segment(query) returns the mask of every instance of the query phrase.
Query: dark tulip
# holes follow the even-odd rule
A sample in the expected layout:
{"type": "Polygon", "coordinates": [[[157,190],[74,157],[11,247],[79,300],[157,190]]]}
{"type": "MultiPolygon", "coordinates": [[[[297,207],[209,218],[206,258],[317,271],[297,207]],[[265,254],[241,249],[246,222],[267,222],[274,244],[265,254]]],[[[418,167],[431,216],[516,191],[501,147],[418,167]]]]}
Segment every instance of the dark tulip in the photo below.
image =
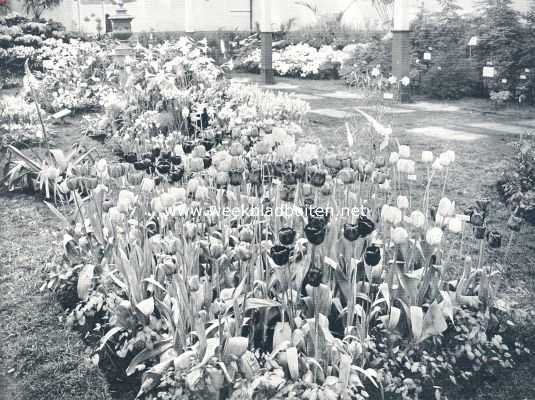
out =
{"type": "Polygon", "coordinates": [[[147,167],[143,161],[136,161],[134,164],[134,169],[138,171],[141,171],[146,169],[147,167]]]}
{"type": "Polygon", "coordinates": [[[155,158],[159,157],[161,153],[161,149],[159,148],[153,148],[151,151],[152,156],[155,158]]]}
{"type": "Polygon", "coordinates": [[[297,184],[297,177],[295,173],[293,172],[286,172],[284,176],[283,175],[283,180],[284,184],[288,186],[292,186],[297,184]]]}
{"type": "Polygon", "coordinates": [[[470,223],[475,226],[482,226],[484,222],[485,217],[484,213],[483,213],[478,210],[474,210],[472,214],[470,216],[470,223]]]}
{"type": "Polygon", "coordinates": [[[171,172],[170,177],[172,182],[176,182],[180,181],[183,176],[184,173],[184,169],[182,168],[177,168],[171,172]]]}
{"type": "Polygon", "coordinates": [[[205,169],[209,168],[212,164],[212,158],[209,156],[205,156],[204,158],[203,156],[203,161],[204,167],[205,169]]]}
{"type": "Polygon", "coordinates": [[[381,255],[380,248],[374,244],[373,244],[368,247],[367,247],[364,255],[364,259],[367,265],[371,266],[375,266],[379,263],[381,259],[381,255]]]}
{"type": "Polygon", "coordinates": [[[471,206],[469,207],[464,210],[464,215],[468,216],[470,217],[473,213],[475,211],[475,207],[473,206],[471,206]]]}
{"type": "Polygon", "coordinates": [[[435,221],[436,217],[437,209],[437,207],[433,207],[435,206],[429,208],[429,214],[432,221],[435,221]]]}
{"type": "Polygon", "coordinates": [[[501,233],[497,231],[488,231],[486,235],[487,237],[487,241],[490,248],[492,248],[496,249],[501,247],[502,237],[501,233]]]}
{"type": "Polygon", "coordinates": [[[485,238],[486,228],[485,226],[475,226],[473,227],[475,238],[481,240],[485,238]]]}
{"type": "Polygon", "coordinates": [[[160,162],[156,167],[159,173],[164,174],[166,174],[170,172],[171,167],[170,163],[166,162],[160,162]]]}
{"type": "Polygon", "coordinates": [[[354,224],[346,223],[343,227],[343,235],[345,239],[351,242],[356,241],[359,237],[360,236],[359,231],[358,224],[354,224]]]}
{"type": "Polygon", "coordinates": [[[250,172],[249,176],[249,180],[253,185],[257,185],[261,184],[261,180],[262,176],[261,172],[262,172],[260,168],[253,168],[250,172]]]}
{"type": "Polygon", "coordinates": [[[309,212],[307,210],[313,205],[314,201],[314,199],[309,197],[304,199],[304,206],[305,212],[309,212]]]}
{"type": "Polygon", "coordinates": [[[205,147],[206,151],[210,151],[214,146],[214,141],[210,139],[203,139],[201,142],[201,144],[205,147]]]}
{"type": "Polygon", "coordinates": [[[178,155],[172,155],[170,158],[170,162],[174,165],[180,165],[182,161],[181,157],[178,155]]]}
{"type": "Polygon", "coordinates": [[[486,212],[490,203],[490,199],[485,197],[483,198],[481,198],[476,201],[477,206],[482,212],[486,212]]]}
{"type": "Polygon", "coordinates": [[[305,212],[308,218],[308,224],[316,227],[321,228],[325,227],[329,221],[330,217],[328,210],[321,207],[317,207],[315,208],[309,208],[305,210],[305,212]]]}
{"type": "Polygon", "coordinates": [[[374,231],[375,227],[375,223],[369,218],[365,215],[360,214],[358,218],[358,228],[360,235],[360,236],[365,237],[372,233],[374,231]]]}
{"type": "Polygon", "coordinates": [[[290,251],[288,247],[281,245],[275,245],[271,248],[270,253],[270,255],[276,265],[280,266],[288,264],[290,251]]]}
{"type": "Polygon", "coordinates": [[[319,287],[321,283],[322,279],[322,273],[321,269],[313,265],[311,265],[309,269],[305,278],[305,282],[313,287],[319,287]]]}
{"type": "Polygon", "coordinates": [[[185,141],[182,143],[182,147],[185,154],[190,154],[193,150],[195,146],[195,144],[191,141],[185,141]]]}
{"type": "Polygon", "coordinates": [[[294,243],[294,241],[296,236],[296,232],[293,228],[289,227],[284,227],[279,230],[279,240],[281,244],[285,246],[289,246],[294,243]]]}
{"type": "Polygon", "coordinates": [[[311,244],[315,245],[319,245],[324,242],[326,231],[325,225],[321,227],[308,224],[307,224],[304,229],[305,235],[307,239],[311,244]]]}
{"type": "Polygon", "coordinates": [[[321,170],[320,170],[313,172],[310,182],[313,186],[318,188],[323,186],[326,180],[326,172],[321,170]]]}
{"type": "Polygon", "coordinates": [[[284,174],[285,170],[284,168],[284,164],[280,161],[278,161],[274,164],[274,168],[273,172],[275,176],[280,177],[284,174]]]}
{"type": "Polygon", "coordinates": [[[238,169],[234,169],[234,170],[229,171],[229,181],[232,186],[240,186],[242,183],[243,179],[243,175],[242,171],[238,169]]]}
{"type": "Polygon", "coordinates": [[[522,220],[523,219],[514,215],[511,215],[507,223],[508,228],[512,231],[515,232],[519,232],[521,227],[522,220]]]}
{"type": "Polygon", "coordinates": [[[114,150],[114,154],[118,157],[122,159],[123,157],[124,159],[125,154],[123,150],[119,148],[118,148],[114,150]]]}
{"type": "Polygon", "coordinates": [[[142,159],[147,159],[153,162],[157,159],[156,158],[152,153],[153,152],[148,152],[141,154],[141,156],[142,159]]]}
{"type": "Polygon", "coordinates": [[[378,168],[383,168],[386,164],[386,162],[385,157],[381,156],[380,156],[375,159],[375,167],[378,168]]]}
{"type": "Polygon", "coordinates": [[[170,160],[171,155],[171,151],[161,151],[161,154],[160,155],[162,159],[166,160],[170,160]]]}
{"type": "Polygon", "coordinates": [[[157,218],[153,218],[147,223],[146,228],[147,235],[149,238],[151,237],[158,233],[160,228],[159,223],[157,218]]]}
{"type": "Polygon", "coordinates": [[[306,173],[306,168],[305,164],[301,163],[299,163],[300,164],[297,164],[294,173],[295,171],[296,178],[302,181],[305,179],[306,173]]]}
{"type": "Polygon", "coordinates": [[[134,152],[130,152],[125,155],[125,161],[132,164],[137,161],[137,154],[134,152]]]}

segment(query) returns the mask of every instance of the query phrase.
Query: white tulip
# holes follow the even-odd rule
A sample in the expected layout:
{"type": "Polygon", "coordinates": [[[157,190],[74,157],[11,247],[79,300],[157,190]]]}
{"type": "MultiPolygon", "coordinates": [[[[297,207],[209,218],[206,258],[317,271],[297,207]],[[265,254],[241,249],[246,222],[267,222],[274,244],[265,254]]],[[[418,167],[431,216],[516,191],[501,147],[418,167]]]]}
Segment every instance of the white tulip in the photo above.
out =
{"type": "Polygon", "coordinates": [[[407,197],[402,195],[399,195],[397,199],[397,207],[400,209],[408,209],[409,207],[409,201],[407,197]]]}
{"type": "Polygon", "coordinates": [[[155,183],[153,179],[149,178],[143,178],[142,182],[141,183],[141,190],[144,192],[149,193],[153,191],[155,187],[155,183]]]}
{"type": "Polygon", "coordinates": [[[433,246],[437,246],[441,243],[443,234],[443,230],[437,227],[432,227],[427,231],[426,236],[426,242],[431,245],[433,246]]]}
{"type": "Polygon", "coordinates": [[[410,158],[410,147],[406,145],[402,145],[400,146],[399,147],[399,156],[402,158],[410,158]]]}
{"type": "Polygon", "coordinates": [[[416,228],[422,228],[425,224],[426,220],[425,216],[422,211],[416,210],[411,213],[410,217],[410,221],[412,225],[416,228]]]}
{"type": "Polygon", "coordinates": [[[391,152],[389,159],[390,164],[396,164],[398,162],[399,158],[399,154],[396,152],[391,152]]]}
{"type": "Polygon", "coordinates": [[[445,217],[450,215],[451,210],[452,206],[452,203],[448,198],[444,197],[440,200],[438,208],[437,213],[445,217]]]}
{"type": "Polygon", "coordinates": [[[434,158],[434,156],[432,152],[430,151],[422,151],[422,162],[429,164],[433,162],[434,158]]]}
{"type": "Polygon", "coordinates": [[[391,237],[394,242],[394,243],[398,245],[403,244],[407,241],[408,237],[408,232],[402,227],[397,227],[391,230],[391,237]]]}

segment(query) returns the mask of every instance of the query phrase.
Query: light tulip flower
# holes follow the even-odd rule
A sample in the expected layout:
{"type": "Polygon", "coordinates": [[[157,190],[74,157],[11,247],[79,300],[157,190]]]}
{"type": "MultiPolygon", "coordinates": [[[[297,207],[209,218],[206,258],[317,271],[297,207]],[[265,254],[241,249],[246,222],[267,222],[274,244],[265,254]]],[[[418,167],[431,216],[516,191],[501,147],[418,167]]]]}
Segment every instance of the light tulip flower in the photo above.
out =
{"type": "Polygon", "coordinates": [[[426,242],[433,246],[439,246],[442,240],[443,234],[443,230],[437,227],[432,227],[427,231],[426,236],[426,242]]]}
{"type": "Polygon", "coordinates": [[[408,233],[405,228],[401,227],[397,227],[391,230],[391,237],[394,242],[396,245],[400,245],[406,243],[408,239],[408,233]]]}

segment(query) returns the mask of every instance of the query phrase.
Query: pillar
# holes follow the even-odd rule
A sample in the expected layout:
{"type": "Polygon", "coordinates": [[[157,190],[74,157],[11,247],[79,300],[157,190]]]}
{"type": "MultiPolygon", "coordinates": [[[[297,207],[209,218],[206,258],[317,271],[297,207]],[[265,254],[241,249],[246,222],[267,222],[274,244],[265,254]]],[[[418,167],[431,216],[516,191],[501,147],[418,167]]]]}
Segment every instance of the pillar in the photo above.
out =
{"type": "Polygon", "coordinates": [[[260,26],[261,30],[261,44],[262,42],[261,51],[261,72],[262,78],[265,84],[274,84],[272,61],[272,34],[271,11],[271,7],[270,0],[262,0],[262,17],[260,26]]]}
{"type": "MultiPolygon", "coordinates": [[[[394,17],[392,35],[393,33],[392,44],[392,75],[398,79],[398,83],[403,78],[409,76],[410,68],[410,32],[409,9],[409,0],[394,0],[394,17]]],[[[399,84],[400,90],[400,102],[406,102],[410,101],[410,87],[399,84]]]]}

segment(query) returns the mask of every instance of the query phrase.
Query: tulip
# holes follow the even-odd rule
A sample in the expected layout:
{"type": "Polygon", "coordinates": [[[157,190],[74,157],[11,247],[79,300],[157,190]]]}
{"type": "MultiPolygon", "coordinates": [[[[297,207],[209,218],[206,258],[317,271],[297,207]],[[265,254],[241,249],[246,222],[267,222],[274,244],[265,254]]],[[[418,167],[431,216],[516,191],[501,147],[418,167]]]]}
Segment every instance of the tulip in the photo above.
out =
{"type": "Polygon", "coordinates": [[[229,180],[229,175],[227,172],[221,171],[217,173],[216,178],[216,184],[220,186],[225,186],[228,184],[229,180]]]}
{"type": "Polygon", "coordinates": [[[96,188],[98,184],[98,180],[97,177],[87,177],[85,178],[84,178],[83,182],[87,189],[92,190],[96,188]]]}
{"type": "Polygon", "coordinates": [[[200,201],[205,201],[209,200],[209,191],[207,187],[205,186],[199,185],[196,190],[195,193],[195,200],[200,201]]]}
{"type": "Polygon", "coordinates": [[[482,226],[484,222],[485,218],[485,215],[478,210],[474,210],[470,216],[470,223],[475,226],[482,226]]]}
{"type": "Polygon", "coordinates": [[[171,172],[170,177],[172,182],[177,182],[181,180],[183,176],[184,172],[184,169],[181,167],[177,167],[179,168],[176,168],[171,172]]]}
{"type": "Polygon", "coordinates": [[[509,219],[508,220],[507,225],[510,230],[514,232],[519,232],[521,228],[522,219],[521,218],[514,215],[511,215],[509,219]]]}
{"type": "Polygon", "coordinates": [[[374,244],[370,245],[366,249],[364,256],[364,260],[367,265],[372,267],[378,265],[381,259],[381,255],[380,248],[374,244]]]}
{"type": "Polygon", "coordinates": [[[141,183],[141,190],[146,193],[149,193],[153,191],[155,187],[155,183],[153,179],[147,178],[143,178],[142,182],[141,183]]]}
{"type": "Polygon", "coordinates": [[[391,152],[389,159],[389,163],[392,165],[393,165],[397,164],[400,158],[398,153],[396,152],[391,152]]]}
{"type": "Polygon", "coordinates": [[[448,222],[448,230],[453,233],[458,233],[462,232],[463,226],[463,221],[457,218],[450,218],[448,222]]]}
{"type": "Polygon", "coordinates": [[[182,149],[185,154],[191,154],[195,146],[194,142],[187,140],[182,143],[182,149]]]}
{"type": "Polygon", "coordinates": [[[196,234],[197,227],[195,226],[197,225],[192,222],[189,221],[184,224],[184,233],[186,238],[191,240],[191,239],[195,238],[196,234]]]}
{"type": "Polygon", "coordinates": [[[206,149],[204,150],[209,151],[214,147],[215,143],[215,140],[213,139],[205,138],[201,140],[201,145],[206,149]]]}
{"type": "Polygon", "coordinates": [[[372,233],[374,231],[375,227],[375,223],[365,215],[360,214],[358,218],[358,228],[359,234],[361,237],[365,237],[372,233]]]}
{"type": "Polygon", "coordinates": [[[490,248],[492,248],[496,249],[501,247],[502,240],[502,236],[500,232],[496,231],[488,231],[486,234],[488,244],[490,248]]]}
{"type": "Polygon", "coordinates": [[[314,265],[310,265],[309,269],[305,278],[306,285],[307,284],[308,284],[313,287],[319,287],[321,283],[322,279],[322,270],[314,265]]]}
{"type": "Polygon", "coordinates": [[[384,157],[382,156],[377,156],[375,160],[375,167],[378,168],[382,168],[386,165],[386,161],[384,157]]]}
{"type": "Polygon", "coordinates": [[[399,195],[397,198],[397,207],[402,210],[410,208],[409,207],[409,201],[407,197],[402,195],[399,195]]]}
{"type": "Polygon", "coordinates": [[[280,266],[285,265],[288,263],[289,259],[290,251],[288,247],[281,245],[276,245],[272,247],[271,246],[270,254],[271,258],[272,258],[276,265],[280,266]]]}
{"type": "Polygon", "coordinates": [[[151,150],[152,157],[155,159],[159,157],[161,153],[161,149],[157,147],[151,150]]]}
{"type": "Polygon", "coordinates": [[[244,241],[245,242],[250,243],[252,242],[254,238],[254,234],[253,230],[249,227],[243,227],[240,232],[239,235],[240,241],[244,241]]]}
{"type": "Polygon", "coordinates": [[[133,186],[137,186],[141,184],[143,179],[144,179],[143,174],[144,173],[138,172],[132,172],[127,175],[127,181],[129,185],[133,186]]]}
{"type": "Polygon", "coordinates": [[[482,226],[475,226],[473,227],[475,238],[481,240],[485,238],[486,228],[483,224],[482,226]]]}
{"type": "Polygon", "coordinates": [[[173,187],[169,189],[168,193],[172,196],[174,203],[183,202],[187,201],[186,200],[186,190],[183,188],[179,188],[173,187]]]}
{"type": "Polygon", "coordinates": [[[125,155],[125,158],[126,162],[131,163],[131,164],[137,161],[137,154],[134,152],[130,152],[125,155]]]}
{"type": "Polygon", "coordinates": [[[66,184],[68,188],[68,189],[72,191],[77,189],[79,187],[80,183],[80,178],[76,177],[71,177],[66,180],[66,184]]]}
{"type": "Polygon", "coordinates": [[[155,212],[159,213],[164,211],[164,207],[163,205],[160,197],[157,197],[153,199],[151,203],[152,208],[155,212]]]}
{"type": "Polygon", "coordinates": [[[399,148],[398,152],[400,157],[405,159],[410,158],[410,147],[406,145],[400,145],[399,148]]]}
{"type": "Polygon", "coordinates": [[[450,211],[452,207],[452,203],[448,198],[444,197],[440,200],[439,205],[437,210],[438,214],[445,217],[450,215],[450,211]]]}
{"type": "Polygon", "coordinates": [[[163,193],[160,195],[160,199],[162,204],[164,208],[168,208],[172,206],[175,202],[175,200],[174,196],[169,193],[163,193]]]}
{"type": "Polygon", "coordinates": [[[418,229],[422,228],[425,224],[426,220],[425,216],[421,211],[417,210],[416,210],[411,213],[410,217],[410,221],[413,226],[418,229]]]}
{"type": "Polygon", "coordinates": [[[386,179],[386,174],[380,171],[376,171],[373,175],[372,178],[373,182],[379,184],[377,185],[381,185],[385,183],[386,179]]]}
{"type": "Polygon", "coordinates": [[[345,239],[351,242],[355,241],[359,238],[360,234],[359,231],[358,224],[353,224],[346,223],[343,227],[343,235],[345,239]]]}
{"type": "Polygon", "coordinates": [[[112,225],[118,225],[122,223],[123,217],[118,207],[111,207],[108,211],[108,217],[112,225]]]}
{"type": "Polygon", "coordinates": [[[297,178],[294,172],[287,172],[283,177],[283,179],[284,185],[288,186],[292,186],[297,184],[297,178]]]}
{"type": "Polygon", "coordinates": [[[422,151],[421,159],[423,163],[429,164],[433,163],[434,157],[433,153],[430,151],[422,151]]]}
{"type": "Polygon", "coordinates": [[[310,183],[315,187],[318,188],[322,187],[325,183],[326,179],[326,172],[322,170],[317,170],[315,171],[314,171],[311,177],[310,183]]]}
{"type": "Polygon", "coordinates": [[[305,212],[308,218],[308,223],[319,228],[323,228],[328,222],[330,217],[327,210],[320,207],[312,208],[305,210],[305,212]]]}
{"type": "Polygon", "coordinates": [[[239,142],[233,142],[230,147],[229,152],[232,156],[241,156],[244,151],[243,145],[239,142]]]}
{"type": "Polygon", "coordinates": [[[161,154],[160,155],[162,159],[166,160],[170,160],[171,156],[171,151],[165,150],[167,151],[161,151],[161,154]]]}
{"type": "Polygon", "coordinates": [[[397,227],[391,230],[391,237],[394,243],[398,245],[405,244],[408,239],[408,233],[404,228],[400,227],[397,227]]]}
{"type": "Polygon", "coordinates": [[[307,239],[311,244],[315,245],[319,245],[324,242],[326,232],[326,228],[325,226],[321,227],[309,224],[307,224],[304,229],[305,235],[307,239]]]}
{"type": "Polygon", "coordinates": [[[238,255],[241,261],[245,262],[249,261],[252,257],[252,251],[249,244],[245,242],[241,242],[238,246],[237,249],[238,255]]]}
{"type": "Polygon", "coordinates": [[[171,168],[171,164],[167,162],[159,162],[156,167],[157,171],[161,174],[168,174],[171,168]]]}
{"type": "Polygon", "coordinates": [[[233,186],[240,186],[242,183],[243,179],[243,175],[242,171],[237,169],[232,169],[234,170],[229,171],[229,176],[230,184],[233,186]]]}
{"type": "Polygon", "coordinates": [[[169,160],[174,165],[180,165],[182,161],[182,158],[178,155],[172,155],[169,160]]]}
{"type": "Polygon", "coordinates": [[[293,228],[289,227],[284,227],[280,229],[278,234],[280,243],[285,246],[289,246],[293,244],[295,240],[296,235],[296,231],[293,228]]]}
{"type": "Polygon", "coordinates": [[[439,246],[442,240],[443,234],[443,230],[437,227],[432,227],[427,231],[426,236],[426,242],[432,246],[439,246]]]}
{"type": "Polygon", "coordinates": [[[224,247],[222,241],[216,238],[212,237],[211,237],[209,241],[209,249],[211,257],[215,258],[216,259],[220,258],[223,255],[224,251],[224,247]]]}
{"type": "Polygon", "coordinates": [[[488,207],[490,203],[490,199],[488,198],[481,198],[477,200],[476,201],[477,207],[484,213],[486,213],[488,209],[488,207]]]}
{"type": "Polygon", "coordinates": [[[147,166],[144,161],[136,161],[134,164],[134,169],[137,171],[143,171],[147,169],[147,166]]]}

